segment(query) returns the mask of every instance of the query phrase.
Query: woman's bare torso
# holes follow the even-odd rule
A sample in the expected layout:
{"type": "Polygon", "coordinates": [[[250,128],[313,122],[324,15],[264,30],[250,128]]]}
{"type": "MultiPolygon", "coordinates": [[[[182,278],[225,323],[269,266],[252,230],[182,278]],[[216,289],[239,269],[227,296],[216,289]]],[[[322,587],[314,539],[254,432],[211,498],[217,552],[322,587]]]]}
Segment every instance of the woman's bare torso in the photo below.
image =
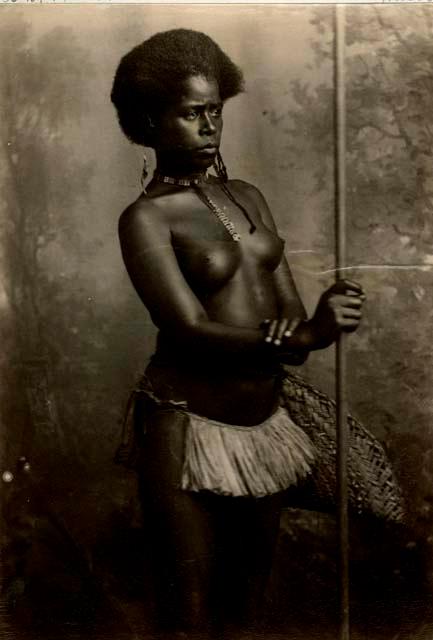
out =
{"type": "MultiPolygon", "coordinates": [[[[159,183],[151,184],[147,194],[142,199],[142,206],[146,208],[149,198],[156,209],[154,215],[159,215],[170,228],[171,243],[179,267],[187,284],[200,302],[210,320],[232,326],[257,328],[267,318],[277,317],[279,312],[277,293],[272,275],[282,259],[284,242],[262,222],[260,206],[243,187],[243,182],[228,183],[231,191],[247,209],[257,228],[251,235],[249,224],[239,208],[229,200],[216,183],[206,184],[206,192],[225,212],[241,236],[241,242],[235,242],[225,227],[212,211],[199,199],[192,189],[179,188],[159,183]]],[[[254,362],[248,357],[225,361],[224,356],[207,358],[189,345],[185,350],[175,331],[169,334],[160,331],[157,352],[147,371],[157,395],[166,399],[186,400],[191,411],[225,422],[247,425],[257,424],[270,415],[275,405],[278,392],[276,378],[267,362],[254,362]]]]}

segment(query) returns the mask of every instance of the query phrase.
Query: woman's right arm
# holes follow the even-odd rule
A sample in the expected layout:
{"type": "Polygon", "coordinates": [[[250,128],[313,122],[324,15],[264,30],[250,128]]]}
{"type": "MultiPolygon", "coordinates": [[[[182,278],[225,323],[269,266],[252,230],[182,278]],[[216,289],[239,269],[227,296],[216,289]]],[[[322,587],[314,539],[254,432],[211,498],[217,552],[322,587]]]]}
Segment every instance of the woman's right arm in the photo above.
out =
{"type": "Polygon", "coordinates": [[[274,349],[264,341],[264,332],[259,328],[238,327],[213,321],[209,318],[204,308],[186,281],[180,269],[172,246],[170,228],[161,216],[161,212],[149,202],[144,205],[137,203],[128,208],[121,217],[119,224],[119,234],[123,258],[131,280],[138,294],[150,313],[153,321],[159,329],[178,343],[184,352],[202,356],[215,355],[239,356],[243,354],[255,358],[268,357],[276,354],[274,349]]]}

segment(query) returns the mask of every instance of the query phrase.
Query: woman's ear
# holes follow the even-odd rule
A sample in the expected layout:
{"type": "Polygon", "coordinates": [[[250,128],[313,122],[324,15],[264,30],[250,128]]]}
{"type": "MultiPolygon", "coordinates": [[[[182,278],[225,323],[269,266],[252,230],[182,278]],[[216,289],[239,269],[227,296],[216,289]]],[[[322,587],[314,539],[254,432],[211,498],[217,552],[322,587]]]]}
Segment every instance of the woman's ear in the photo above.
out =
{"type": "Polygon", "coordinates": [[[155,118],[150,115],[146,113],[143,120],[143,124],[145,132],[146,146],[153,147],[154,140],[156,133],[156,127],[155,118]]]}

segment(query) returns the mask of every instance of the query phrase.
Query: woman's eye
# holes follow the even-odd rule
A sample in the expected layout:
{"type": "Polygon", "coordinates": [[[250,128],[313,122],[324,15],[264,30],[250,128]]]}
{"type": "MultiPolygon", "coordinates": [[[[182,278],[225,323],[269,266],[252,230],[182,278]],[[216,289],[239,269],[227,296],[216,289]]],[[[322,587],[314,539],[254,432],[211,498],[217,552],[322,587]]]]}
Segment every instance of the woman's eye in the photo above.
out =
{"type": "Polygon", "coordinates": [[[221,117],[222,113],[222,108],[220,107],[218,107],[211,110],[211,115],[214,117],[221,117]]]}
{"type": "Polygon", "coordinates": [[[185,118],[188,120],[194,120],[197,116],[197,112],[195,111],[190,111],[185,114],[185,118]]]}

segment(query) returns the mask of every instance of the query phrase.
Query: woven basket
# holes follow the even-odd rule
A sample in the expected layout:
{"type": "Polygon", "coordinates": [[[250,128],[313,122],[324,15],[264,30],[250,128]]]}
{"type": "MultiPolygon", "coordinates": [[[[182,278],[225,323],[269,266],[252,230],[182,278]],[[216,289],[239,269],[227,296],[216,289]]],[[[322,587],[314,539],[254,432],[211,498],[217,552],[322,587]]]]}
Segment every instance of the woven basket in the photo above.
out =
{"type": "MultiPolygon", "coordinates": [[[[283,380],[281,404],[285,407],[293,421],[307,433],[317,450],[316,464],[313,469],[312,485],[315,493],[316,503],[322,504],[325,510],[335,507],[337,486],[336,477],[336,405],[334,401],[298,376],[286,370],[283,380]]],[[[382,445],[363,425],[349,414],[347,422],[350,431],[348,463],[349,506],[352,511],[361,515],[370,514],[389,521],[402,522],[404,512],[401,492],[394,476],[392,468],[382,445]]]]}

